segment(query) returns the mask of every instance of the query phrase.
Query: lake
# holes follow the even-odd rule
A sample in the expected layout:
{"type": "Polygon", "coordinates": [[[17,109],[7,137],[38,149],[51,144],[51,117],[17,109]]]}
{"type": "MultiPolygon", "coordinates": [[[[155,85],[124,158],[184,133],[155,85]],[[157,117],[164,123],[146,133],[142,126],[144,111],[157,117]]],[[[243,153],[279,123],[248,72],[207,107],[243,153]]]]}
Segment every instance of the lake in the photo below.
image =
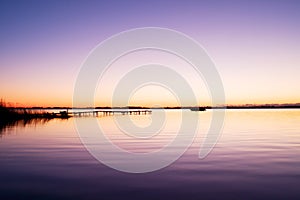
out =
{"type": "MultiPolygon", "coordinates": [[[[165,122],[162,130],[151,138],[137,139],[132,137],[129,133],[125,134],[115,125],[116,119],[121,123],[127,116],[141,130],[151,124],[153,115],[138,115],[126,116],[122,115],[108,116],[72,118],[63,120],[55,119],[44,122],[32,122],[25,125],[20,123],[2,130],[0,137],[0,199],[165,199],[300,199],[300,109],[242,109],[236,110],[227,109],[225,117],[223,131],[217,143],[208,156],[203,159],[199,159],[198,155],[211,121],[212,109],[205,112],[193,112],[185,110],[192,119],[198,118],[199,122],[196,132],[196,137],[191,145],[177,161],[159,170],[147,173],[127,173],[116,170],[100,162],[92,156],[82,143],[74,123],[88,124],[95,119],[111,142],[118,146],[124,151],[139,154],[150,152],[157,152],[175,138],[181,122],[181,110],[170,110],[165,112],[165,122]]],[[[134,160],[112,160],[115,164],[125,164],[134,160]]],[[[172,151],[176,152],[179,147],[175,146],[172,151]]],[[[115,158],[114,152],[108,152],[115,158]]],[[[101,145],[101,141],[95,145],[101,145]]],[[[105,149],[109,149],[103,144],[105,149]]]]}

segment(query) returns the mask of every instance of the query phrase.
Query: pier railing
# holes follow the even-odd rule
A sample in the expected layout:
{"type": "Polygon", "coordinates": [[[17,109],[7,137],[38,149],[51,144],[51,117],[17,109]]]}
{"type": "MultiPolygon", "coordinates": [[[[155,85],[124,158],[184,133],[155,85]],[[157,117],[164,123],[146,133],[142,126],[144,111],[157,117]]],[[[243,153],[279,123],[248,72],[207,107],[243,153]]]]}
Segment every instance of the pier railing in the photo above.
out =
{"type": "Polygon", "coordinates": [[[133,110],[127,109],[129,110],[99,110],[81,111],[70,111],[72,112],[64,111],[60,112],[61,115],[70,115],[75,117],[92,116],[99,116],[99,115],[103,116],[107,116],[116,114],[127,115],[142,115],[151,114],[152,112],[153,111],[148,109],[142,110],[133,110]]]}

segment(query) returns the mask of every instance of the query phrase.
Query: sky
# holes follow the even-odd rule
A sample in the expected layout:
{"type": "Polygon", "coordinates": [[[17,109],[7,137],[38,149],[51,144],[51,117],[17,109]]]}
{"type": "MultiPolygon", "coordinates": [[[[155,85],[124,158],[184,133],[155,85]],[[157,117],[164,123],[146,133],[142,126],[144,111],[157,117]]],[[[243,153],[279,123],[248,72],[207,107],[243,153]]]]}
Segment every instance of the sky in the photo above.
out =
{"type": "MultiPolygon", "coordinates": [[[[106,39],[120,32],[135,28],[148,27],[159,27],[171,29],[181,32],[191,37],[203,46],[215,64],[223,83],[227,104],[300,103],[300,13],[300,1],[242,1],[104,1],[16,1],[0,0],[0,97],[13,106],[71,106],[75,81],[82,64],[93,48],[106,39]]],[[[165,88],[157,86],[146,86],[135,92],[130,100],[130,104],[139,104],[150,106],[155,104],[168,105],[176,105],[176,97],[165,88]]],[[[192,85],[200,104],[208,105],[211,101],[207,90],[202,83],[192,85]]],[[[100,106],[109,105],[110,101],[109,93],[113,90],[113,84],[105,84],[106,93],[96,94],[95,103],[100,106]]],[[[127,68],[119,63],[115,70],[127,68]]],[[[107,81],[118,78],[108,74],[107,81]]],[[[182,65],[180,70],[185,71],[186,66],[182,65]]]]}

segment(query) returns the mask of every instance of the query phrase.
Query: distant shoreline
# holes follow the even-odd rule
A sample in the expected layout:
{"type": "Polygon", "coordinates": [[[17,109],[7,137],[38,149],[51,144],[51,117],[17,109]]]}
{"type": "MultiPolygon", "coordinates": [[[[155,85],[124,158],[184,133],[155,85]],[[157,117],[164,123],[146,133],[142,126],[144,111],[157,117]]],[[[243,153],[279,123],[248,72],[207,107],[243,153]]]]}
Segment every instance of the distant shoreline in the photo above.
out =
{"type": "MultiPolygon", "coordinates": [[[[6,108],[13,109],[19,109],[46,110],[53,110],[80,109],[127,109],[171,109],[169,110],[176,109],[187,109],[196,108],[199,106],[194,106],[174,107],[141,107],[136,106],[132,107],[8,107],[6,108]]],[[[213,109],[300,109],[300,105],[287,105],[285,106],[219,106],[215,107],[209,106],[201,106],[198,108],[213,109]]]]}

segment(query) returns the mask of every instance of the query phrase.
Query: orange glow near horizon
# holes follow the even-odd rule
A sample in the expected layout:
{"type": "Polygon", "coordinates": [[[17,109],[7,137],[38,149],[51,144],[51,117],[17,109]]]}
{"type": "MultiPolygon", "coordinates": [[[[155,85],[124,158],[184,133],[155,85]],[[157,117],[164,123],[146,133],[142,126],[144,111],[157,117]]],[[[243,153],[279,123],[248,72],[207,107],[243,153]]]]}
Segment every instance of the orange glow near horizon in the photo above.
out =
{"type": "MultiPolygon", "coordinates": [[[[3,100],[8,106],[17,107],[72,107],[72,96],[68,99],[63,99],[55,98],[51,99],[46,97],[45,99],[41,98],[35,100],[27,99],[23,101],[20,101],[16,99],[10,98],[3,98],[3,100]]],[[[143,96],[140,94],[135,97],[129,100],[128,106],[133,106],[154,107],[158,106],[167,107],[172,107],[181,106],[179,102],[174,97],[167,94],[159,95],[164,98],[161,100],[157,98],[157,100],[152,99],[151,101],[147,100],[147,96],[143,96]]],[[[226,105],[233,105],[237,106],[251,104],[255,105],[274,104],[295,104],[300,103],[299,98],[296,99],[288,98],[286,99],[271,100],[269,99],[253,99],[250,101],[246,99],[242,100],[230,100],[226,101],[226,105]]],[[[95,106],[111,106],[111,103],[106,101],[99,101],[95,102],[95,106]]],[[[198,106],[212,106],[210,101],[199,101],[198,106]]],[[[195,106],[194,104],[189,106],[195,106]]]]}

